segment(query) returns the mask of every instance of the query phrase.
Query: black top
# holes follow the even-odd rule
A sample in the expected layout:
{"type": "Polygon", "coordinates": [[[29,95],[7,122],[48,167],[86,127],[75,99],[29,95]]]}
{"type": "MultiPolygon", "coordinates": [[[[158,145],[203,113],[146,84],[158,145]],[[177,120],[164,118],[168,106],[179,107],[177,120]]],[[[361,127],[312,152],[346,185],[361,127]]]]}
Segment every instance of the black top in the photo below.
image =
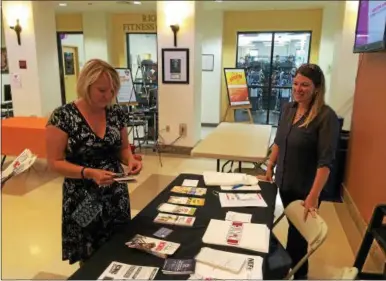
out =
{"type": "Polygon", "coordinates": [[[337,115],[329,106],[325,105],[315,119],[305,127],[299,127],[306,120],[306,115],[301,118],[297,123],[292,124],[297,110],[297,102],[292,102],[284,106],[274,142],[279,146],[279,152],[277,161],[276,178],[277,185],[284,191],[292,191],[300,197],[306,197],[311,189],[315,178],[317,169],[321,167],[331,167],[335,159],[335,155],[339,137],[339,123],[337,115]]]}

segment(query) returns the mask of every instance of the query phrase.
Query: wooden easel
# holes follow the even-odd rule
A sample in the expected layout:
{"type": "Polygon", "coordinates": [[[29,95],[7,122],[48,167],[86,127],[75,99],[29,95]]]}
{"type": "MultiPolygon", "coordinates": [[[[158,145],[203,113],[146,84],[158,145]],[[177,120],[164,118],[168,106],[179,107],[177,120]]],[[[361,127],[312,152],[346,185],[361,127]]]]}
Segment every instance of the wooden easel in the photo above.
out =
{"type": "Polygon", "coordinates": [[[248,121],[242,122],[238,122],[241,123],[250,123],[252,124],[254,123],[253,118],[251,112],[251,108],[253,107],[249,104],[250,105],[244,105],[234,106],[228,105],[224,116],[222,122],[225,122],[228,115],[228,112],[231,110],[233,113],[234,116],[234,111],[239,109],[244,110],[246,110],[248,114],[249,118],[249,122],[248,121]]]}

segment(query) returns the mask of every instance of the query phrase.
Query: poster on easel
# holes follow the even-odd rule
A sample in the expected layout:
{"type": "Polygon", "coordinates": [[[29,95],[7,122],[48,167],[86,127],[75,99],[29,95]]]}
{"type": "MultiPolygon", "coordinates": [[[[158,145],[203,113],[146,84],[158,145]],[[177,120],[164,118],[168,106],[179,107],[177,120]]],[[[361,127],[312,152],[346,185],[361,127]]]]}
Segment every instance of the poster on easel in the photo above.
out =
{"type": "Polygon", "coordinates": [[[121,104],[128,104],[137,103],[135,90],[133,82],[131,70],[126,68],[116,68],[117,73],[118,72],[120,79],[121,86],[118,93],[117,98],[117,102],[121,104]]]}
{"type": "Polygon", "coordinates": [[[229,103],[231,107],[237,106],[241,106],[250,105],[250,101],[249,97],[246,73],[245,69],[241,68],[224,68],[224,73],[229,103]]]}

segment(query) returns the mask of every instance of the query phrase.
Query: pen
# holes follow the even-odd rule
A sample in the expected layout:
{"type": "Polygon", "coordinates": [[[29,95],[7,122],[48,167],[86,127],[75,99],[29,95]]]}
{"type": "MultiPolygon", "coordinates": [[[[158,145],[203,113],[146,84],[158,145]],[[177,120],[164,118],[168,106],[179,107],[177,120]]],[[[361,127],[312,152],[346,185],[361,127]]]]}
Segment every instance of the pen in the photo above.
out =
{"type": "Polygon", "coordinates": [[[243,186],[243,184],[238,184],[240,185],[236,185],[232,187],[232,190],[236,189],[243,186]]]}

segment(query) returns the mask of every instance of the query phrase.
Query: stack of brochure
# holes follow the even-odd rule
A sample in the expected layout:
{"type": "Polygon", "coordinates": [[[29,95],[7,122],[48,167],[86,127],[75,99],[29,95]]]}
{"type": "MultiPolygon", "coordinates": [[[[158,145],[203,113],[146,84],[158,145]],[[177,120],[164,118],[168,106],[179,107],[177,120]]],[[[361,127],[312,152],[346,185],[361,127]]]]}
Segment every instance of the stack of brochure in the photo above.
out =
{"type": "Polygon", "coordinates": [[[194,274],[190,279],[208,279],[231,280],[263,280],[263,275],[262,269],[263,265],[263,258],[258,256],[245,255],[222,251],[205,247],[204,246],[196,257],[196,266],[194,274]]]}
{"type": "Polygon", "coordinates": [[[1,174],[1,183],[3,184],[12,177],[20,174],[27,170],[33,165],[37,158],[37,156],[33,154],[32,153],[29,149],[25,149],[1,174]]]}
{"type": "Polygon", "coordinates": [[[194,223],[196,218],[194,217],[188,216],[184,216],[180,215],[180,216],[169,214],[161,213],[160,212],[154,220],[155,223],[165,224],[172,225],[181,226],[192,227],[194,223]]]}
{"type": "Polygon", "coordinates": [[[172,213],[184,215],[194,215],[196,208],[192,207],[188,207],[184,206],[171,204],[167,203],[163,203],[158,207],[158,211],[166,213],[172,213]]]}
{"type": "Polygon", "coordinates": [[[168,203],[183,205],[184,205],[203,206],[205,203],[205,199],[201,198],[188,197],[184,197],[170,196],[168,203]]]}
{"type": "Polygon", "coordinates": [[[168,241],[158,239],[141,235],[136,235],[135,237],[125,244],[130,248],[134,248],[143,251],[147,252],[154,255],[162,258],[166,258],[174,254],[180,246],[180,245],[181,244],[168,241]]]}
{"type": "Polygon", "coordinates": [[[114,261],[108,267],[102,274],[98,279],[101,280],[153,280],[159,270],[157,267],[141,266],[126,264],[114,261]]]}
{"type": "Polygon", "coordinates": [[[171,190],[171,192],[175,193],[191,195],[192,196],[203,196],[206,194],[207,190],[206,188],[195,187],[179,186],[174,186],[171,190]]]}

